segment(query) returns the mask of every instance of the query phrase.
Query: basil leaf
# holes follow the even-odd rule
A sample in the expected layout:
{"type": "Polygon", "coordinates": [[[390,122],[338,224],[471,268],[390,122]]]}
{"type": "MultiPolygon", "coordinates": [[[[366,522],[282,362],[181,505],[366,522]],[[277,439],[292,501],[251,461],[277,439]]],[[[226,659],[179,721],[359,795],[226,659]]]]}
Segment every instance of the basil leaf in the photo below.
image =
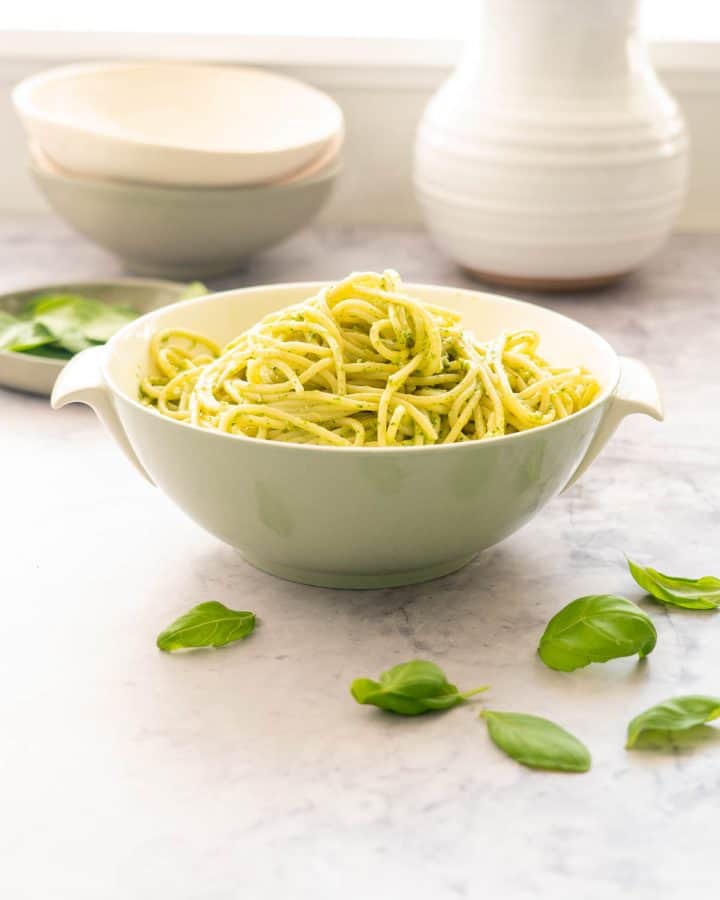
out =
{"type": "Polygon", "coordinates": [[[651,567],[642,567],[628,559],[628,566],[635,581],[652,597],[666,604],[688,609],[703,610],[717,609],[720,605],[720,579],[710,576],[705,576],[698,579],[690,579],[670,576],[659,572],[651,567]]]}
{"type": "Polygon", "coordinates": [[[571,734],[548,719],[526,714],[485,710],[480,715],[486,722],[489,734],[494,743],[510,757],[528,767],[553,770],[581,772],[587,771],[591,765],[591,756],[584,744],[571,734]]]}
{"type": "Polygon", "coordinates": [[[653,622],[637,605],[621,597],[610,595],[592,595],[577,599],[566,606],[550,620],[539,642],[538,653],[548,667],[562,671],[572,671],[594,662],[605,662],[612,659],[638,654],[641,658],[648,655],[655,647],[657,635],[653,622]]]}
{"type": "Polygon", "coordinates": [[[157,637],[156,644],[159,649],[167,651],[199,647],[219,647],[244,638],[251,634],[255,628],[256,618],[252,612],[231,610],[216,600],[199,604],[177,619],[157,637]]]}
{"type": "Polygon", "coordinates": [[[84,320],[90,316],[84,314],[84,307],[78,304],[83,298],[61,295],[42,298],[38,298],[27,308],[32,311],[33,320],[43,325],[53,337],[57,345],[73,354],[77,353],[92,346],[92,341],[85,336],[83,332],[84,320]]]}
{"type": "Polygon", "coordinates": [[[99,301],[74,295],[49,295],[36,298],[28,307],[35,321],[40,323],[53,335],[59,346],[73,353],[79,352],[97,343],[104,343],[126,324],[137,317],[137,313],[129,307],[108,305],[99,301]]]}
{"type": "Polygon", "coordinates": [[[682,731],[708,722],[720,717],[720,697],[715,697],[700,695],[686,695],[667,700],[646,710],[631,720],[628,727],[626,748],[633,748],[640,736],[649,732],[666,731],[682,731]]]}
{"type": "Polygon", "coordinates": [[[9,350],[54,358],[68,358],[74,354],[97,344],[106,342],[123,326],[137,317],[138,313],[129,307],[108,304],[79,295],[38,295],[27,303],[17,317],[0,309],[0,350],[9,350]]]}
{"type": "Polygon", "coordinates": [[[71,359],[73,354],[52,343],[46,345],[23,350],[24,354],[28,355],[37,356],[54,359],[67,360],[71,359]]]}
{"type": "Polygon", "coordinates": [[[195,281],[187,284],[178,299],[183,300],[191,299],[207,295],[208,293],[208,288],[201,281],[195,281]]]}
{"type": "Polygon", "coordinates": [[[129,307],[119,306],[110,306],[103,304],[99,304],[102,308],[97,310],[90,320],[86,322],[82,329],[85,337],[94,342],[101,343],[107,342],[113,335],[127,324],[138,317],[138,313],[129,307]]]}
{"type": "Polygon", "coordinates": [[[26,321],[0,310],[0,351],[8,351],[21,352],[35,349],[51,343],[55,340],[45,327],[40,324],[30,321],[26,321]]]}
{"type": "Polygon", "coordinates": [[[372,705],[400,715],[418,715],[429,711],[448,709],[461,703],[469,697],[487,689],[487,685],[461,694],[455,685],[450,683],[441,669],[434,663],[423,660],[413,660],[395,666],[380,675],[379,681],[365,678],[355,679],[351,686],[351,694],[358,703],[372,705]]]}

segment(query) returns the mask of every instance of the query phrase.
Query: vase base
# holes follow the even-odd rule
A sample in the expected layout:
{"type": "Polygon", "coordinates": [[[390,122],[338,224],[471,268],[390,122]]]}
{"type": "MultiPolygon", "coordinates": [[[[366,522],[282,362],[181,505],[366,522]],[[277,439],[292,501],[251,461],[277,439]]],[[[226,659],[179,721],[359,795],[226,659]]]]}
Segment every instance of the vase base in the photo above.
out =
{"type": "Polygon", "coordinates": [[[463,270],[473,278],[482,282],[529,291],[564,293],[571,293],[589,291],[602,288],[618,281],[630,274],[628,270],[600,276],[577,278],[539,277],[516,276],[463,266],[463,270]]]}

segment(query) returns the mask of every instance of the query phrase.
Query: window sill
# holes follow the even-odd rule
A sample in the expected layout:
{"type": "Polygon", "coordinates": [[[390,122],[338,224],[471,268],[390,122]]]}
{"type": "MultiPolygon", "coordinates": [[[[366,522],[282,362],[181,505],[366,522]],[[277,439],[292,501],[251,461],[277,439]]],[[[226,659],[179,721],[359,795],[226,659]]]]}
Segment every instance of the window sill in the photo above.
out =
{"type": "MultiPolygon", "coordinates": [[[[329,37],[211,34],[110,33],[39,31],[0,31],[0,58],[7,60],[53,59],[132,59],[141,58],[201,60],[219,62],[285,66],[329,66],[445,68],[454,64],[462,47],[460,40],[442,39],[359,37],[329,37]]],[[[710,70],[720,73],[720,42],[688,42],[652,42],[651,51],[655,64],[663,68],[693,72],[710,70]]]]}

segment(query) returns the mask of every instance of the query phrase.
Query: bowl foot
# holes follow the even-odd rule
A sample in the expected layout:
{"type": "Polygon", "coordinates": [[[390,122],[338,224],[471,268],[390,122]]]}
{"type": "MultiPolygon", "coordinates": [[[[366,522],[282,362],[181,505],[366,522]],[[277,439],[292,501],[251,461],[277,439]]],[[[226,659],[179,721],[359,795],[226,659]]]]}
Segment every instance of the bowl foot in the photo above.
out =
{"type": "Polygon", "coordinates": [[[536,277],[525,277],[508,275],[491,271],[479,270],[464,266],[463,270],[476,280],[487,283],[522,290],[542,292],[572,293],[599,289],[612,284],[630,274],[629,270],[600,276],[580,278],[536,277]]]}
{"type": "Polygon", "coordinates": [[[470,562],[476,554],[422,568],[368,575],[311,570],[282,565],[243,554],[244,559],[253,566],[269,574],[294,582],[320,587],[364,590],[402,586],[424,582],[442,577],[458,570],[470,562]]]}

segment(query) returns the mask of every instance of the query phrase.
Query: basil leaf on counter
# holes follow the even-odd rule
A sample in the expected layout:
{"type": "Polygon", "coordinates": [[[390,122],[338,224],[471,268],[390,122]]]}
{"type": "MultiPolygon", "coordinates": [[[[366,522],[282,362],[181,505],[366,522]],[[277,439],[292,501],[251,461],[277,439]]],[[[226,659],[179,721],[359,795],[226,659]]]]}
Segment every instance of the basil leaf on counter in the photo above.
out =
{"type": "Polygon", "coordinates": [[[379,681],[363,678],[354,680],[351,686],[351,694],[358,703],[372,705],[397,714],[411,716],[425,713],[431,711],[448,709],[461,703],[469,697],[487,689],[488,685],[461,693],[454,684],[449,683],[443,671],[434,663],[423,660],[413,660],[394,666],[380,675],[379,681]]]}
{"type": "Polygon", "coordinates": [[[715,697],[700,695],[686,695],[667,700],[648,709],[632,719],[628,727],[626,748],[633,748],[640,736],[648,732],[682,731],[708,722],[720,717],[720,697],[715,697]]]}
{"type": "Polygon", "coordinates": [[[156,643],[158,648],[165,651],[172,651],[180,649],[203,647],[220,647],[244,638],[251,634],[255,628],[256,618],[252,612],[231,610],[218,601],[209,601],[198,605],[176,620],[157,637],[156,643]]]}
{"type": "Polygon", "coordinates": [[[650,618],[635,604],[621,597],[610,595],[592,595],[577,599],[566,606],[550,620],[539,642],[538,653],[548,667],[562,671],[572,671],[594,662],[605,662],[612,659],[638,654],[642,658],[648,655],[655,646],[657,638],[656,630],[650,618]]]}
{"type": "Polygon", "coordinates": [[[591,767],[591,756],[584,744],[571,734],[550,720],[532,715],[516,713],[485,710],[480,714],[486,723],[490,737],[499,748],[513,759],[531,768],[577,772],[585,772],[591,767]]]}
{"type": "Polygon", "coordinates": [[[720,605],[720,579],[710,576],[705,576],[698,579],[692,579],[669,576],[649,567],[642,567],[628,559],[628,566],[635,581],[650,595],[657,600],[666,604],[688,609],[701,610],[717,609],[720,605]]]}

